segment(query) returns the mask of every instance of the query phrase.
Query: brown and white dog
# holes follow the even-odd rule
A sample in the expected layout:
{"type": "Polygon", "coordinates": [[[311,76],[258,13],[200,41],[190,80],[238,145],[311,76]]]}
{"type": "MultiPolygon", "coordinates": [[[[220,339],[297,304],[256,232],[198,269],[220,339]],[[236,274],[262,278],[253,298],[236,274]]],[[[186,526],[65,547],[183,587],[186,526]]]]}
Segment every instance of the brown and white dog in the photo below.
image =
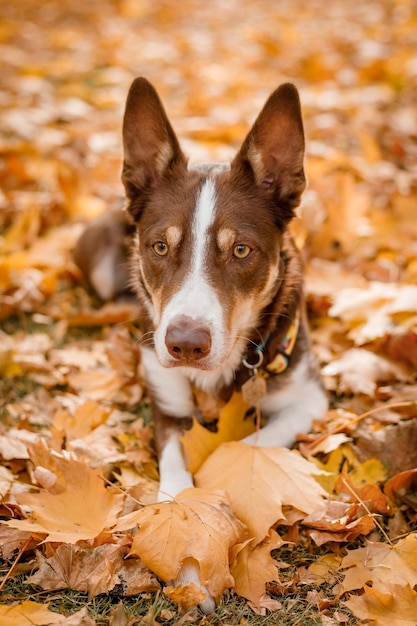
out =
{"type": "MultiPolygon", "coordinates": [[[[313,419],[324,415],[327,403],[309,340],[304,307],[301,259],[287,228],[305,187],[303,127],[298,92],[292,84],[284,84],[272,93],[231,164],[208,164],[190,168],[155,89],[145,78],[133,81],[127,100],[123,128],[124,152],[123,180],[128,200],[128,215],[136,228],[132,259],[134,287],[143,306],[146,340],[142,349],[142,358],[152,400],[160,474],[160,500],[171,498],[194,483],[183,458],[180,437],[194,415],[201,415],[195,403],[196,389],[224,401],[243,386],[257,404],[268,421],[258,434],[257,444],[263,446],[291,446],[298,431],[308,431],[313,419]]],[[[102,245],[101,267],[109,267],[109,250],[102,245]]],[[[90,267],[83,268],[89,278],[98,265],[90,262],[90,267]]],[[[254,435],[244,441],[254,443],[254,435]]]]}

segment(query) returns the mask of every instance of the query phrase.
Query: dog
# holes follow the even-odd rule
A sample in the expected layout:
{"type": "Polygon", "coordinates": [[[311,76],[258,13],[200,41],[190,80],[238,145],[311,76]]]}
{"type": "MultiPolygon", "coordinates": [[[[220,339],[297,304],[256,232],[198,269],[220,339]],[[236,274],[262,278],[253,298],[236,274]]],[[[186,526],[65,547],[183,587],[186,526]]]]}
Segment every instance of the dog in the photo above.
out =
{"type": "MultiPolygon", "coordinates": [[[[189,167],[157,92],[145,78],[136,78],[132,84],[127,99],[123,123],[124,159],[122,177],[128,203],[123,238],[134,228],[131,261],[132,283],[142,306],[146,341],[140,351],[151,398],[160,475],[159,501],[174,498],[181,490],[194,486],[184,458],[180,438],[194,416],[205,422],[196,401],[196,389],[224,403],[236,390],[243,392],[248,404],[257,405],[268,420],[258,433],[243,439],[248,443],[263,446],[292,446],[298,432],[309,430],[313,419],[322,417],[327,409],[327,401],[309,338],[303,294],[302,261],[288,228],[306,184],[304,172],[304,132],[298,91],[292,84],[283,84],[271,94],[231,164],[211,163],[189,167]]],[[[88,256],[88,234],[77,256],[91,259],[82,269],[94,284],[99,274],[106,274],[116,257],[97,234],[101,222],[90,227],[94,241],[104,243],[94,245],[95,262],[88,256]]],[[[113,288],[101,290],[107,295],[118,292],[114,266],[110,282],[113,288]]],[[[181,572],[180,579],[193,579],[194,573],[181,572]]],[[[202,609],[213,610],[213,603],[209,597],[202,609]]]]}

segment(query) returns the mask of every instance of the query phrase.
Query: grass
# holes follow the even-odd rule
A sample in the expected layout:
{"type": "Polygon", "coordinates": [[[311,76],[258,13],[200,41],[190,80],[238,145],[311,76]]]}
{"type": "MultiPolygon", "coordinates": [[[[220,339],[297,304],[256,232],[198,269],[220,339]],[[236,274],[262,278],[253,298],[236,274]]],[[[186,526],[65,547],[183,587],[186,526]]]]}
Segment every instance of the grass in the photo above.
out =
{"type": "MultiPolygon", "coordinates": [[[[26,582],[36,567],[33,552],[25,552],[12,575],[6,580],[0,592],[0,603],[9,605],[27,600],[49,605],[50,610],[69,616],[86,607],[90,616],[98,626],[112,625],[115,612],[123,617],[115,623],[128,626],[140,625],[171,626],[188,622],[202,626],[259,626],[267,624],[278,626],[310,626],[321,625],[326,617],[329,624],[338,623],[333,619],[334,611],[339,611],[338,617],[342,616],[344,626],[354,626],[358,622],[338,598],[334,578],[332,584],[306,585],[299,582],[299,566],[309,565],[325,553],[331,551],[329,547],[318,548],[306,540],[303,545],[286,547],[276,551],[275,557],[287,565],[280,572],[282,585],[271,585],[268,589],[271,596],[281,604],[282,608],[262,616],[254,613],[243,598],[238,597],[233,591],[227,591],[213,615],[205,616],[197,608],[182,615],[175,606],[162,592],[124,597],[122,588],[117,586],[109,593],[90,598],[86,593],[69,589],[46,591],[26,582]]],[[[29,394],[36,394],[39,385],[23,374],[14,378],[4,378],[1,382],[0,418],[4,430],[12,426],[19,427],[19,416],[11,416],[7,410],[7,405],[20,400],[29,394]]],[[[53,328],[35,324],[28,314],[7,318],[2,329],[9,334],[43,332],[52,334],[53,328]]],[[[102,329],[92,328],[69,328],[64,341],[87,339],[92,342],[102,337],[102,329]]],[[[148,403],[142,401],[133,410],[134,415],[141,415],[147,424],[151,416],[148,403]]],[[[13,564],[14,558],[9,561],[0,558],[0,584],[8,574],[13,564]]],[[[47,390],[50,395],[64,390],[55,387],[47,390]]],[[[35,422],[31,428],[38,429],[35,422]]]]}
{"type": "MultiPolygon", "coordinates": [[[[196,624],[200,626],[260,626],[264,625],[285,626],[310,626],[323,625],[325,615],[330,625],[335,610],[339,610],[338,617],[343,616],[345,626],[355,626],[358,622],[335,595],[331,585],[327,583],[320,585],[299,585],[296,580],[297,567],[301,564],[310,564],[324,553],[324,549],[317,549],[317,553],[313,554],[305,548],[299,546],[294,548],[285,548],[277,552],[276,557],[288,563],[289,567],[283,571],[283,582],[290,583],[286,595],[272,596],[282,604],[282,608],[263,616],[255,614],[244,600],[231,591],[226,592],[214,614],[205,616],[197,608],[181,615],[176,607],[162,592],[124,597],[121,589],[117,587],[110,593],[97,596],[89,599],[87,593],[66,589],[55,591],[44,591],[26,582],[29,575],[30,563],[22,564],[21,568],[27,571],[15,575],[8,579],[0,595],[0,602],[4,604],[18,603],[27,600],[49,605],[50,610],[69,616],[86,607],[90,616],[98,626],[105,626],[111,623],[116,610],[124,615],[129,626],[152,625],[174,626],[180,622],[196,624]],[[327,608],[323,608],[313,592],[321,592],[321,599],[327,608]]],[[[6,575],[12,564],[2,561],[0,567],[2,577],[6,575]]]]}

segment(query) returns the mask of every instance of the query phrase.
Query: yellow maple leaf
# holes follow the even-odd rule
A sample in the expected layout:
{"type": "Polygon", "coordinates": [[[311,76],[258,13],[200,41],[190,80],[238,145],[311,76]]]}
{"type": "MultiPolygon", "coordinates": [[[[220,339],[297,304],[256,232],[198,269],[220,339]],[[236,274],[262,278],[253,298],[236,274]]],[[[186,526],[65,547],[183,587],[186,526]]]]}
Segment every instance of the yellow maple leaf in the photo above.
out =
{"type": "Polygon", "coordinates": [[[76,408],[73,416],[68,411],[61,409],[56,412],[53,419],[53,427],[64,431],[68,441],[77,438],[82,438],[108,419],[111,412],[109,408],[102,406],[93,400],[87,400],[84,404],[76,408]]]}
{"type": "Polygon", "coordinates": [[[372,626],[416,626],[417,620],[417,593],[408,585],[403,586],[399,585],[392,585],[391,589],[391,593],[384,593],[377,589],[366,585],[364,588],[364,594],[360,596],[353,596],[348,600],[342,603],[351,609],[355,616],[365,620],[372,620],[372,626]]]}
{"type": "Polygon", "coordinates": [[[115,523],[123,505],[124,496],[114,490],[105,488],[98,469],[92,469],[84,463],[70,459],[61,459],[60,468],[65,478],[65,485],[59,493],[42,492],[38,493],[20,493],[17,498],[19,504],[27,506],[32,510],[29,519],[19,520],[10,520],[2,522],[8,526],[29,532],[33,534],[45,534],[49,541],[75,543],[82,539],[92,539],[99,535],[103,530],[111,528],[115,523]]]}
{"type": "Polygon", "coordinates": [[[315,466],[296,452],[283,448],[258,448],[239,442],[224,443],[210,456],[195,476],[196,486],[208,489],[224,489],[229,496],[233,512],[246,525],[257,544],[265,538],[271,526],[279,520],[286,519],[281,506],[289,505],[307,514],[322,506],[325,492],[313,478],[313,474],[320,473],[315,466]]]}
{"type": "Polygon", "coordinates": [[[175,579],[184,561],[191,558],[197,562],[200,569],[200,581],[215,599],[219,599],[224,590],[234,584],[229,571],[229,550],[236,544],[242,541],[244,534],[244,527],[233,515],[224,494],[194,488],[183,490],[173,501],[150,505],[138,512],[135,521],[139,526],[139,530],[135,534],[130,554],[139,556],[143,561],[158,577],[167,582],[175,579]]]}
{"type": "Polygon", "coordinates": [[[348,552],[342,562],[341,568],[349,568],[342,583],[344,591],[359,589],[372,580],[373,587],[385,592],[393,585],[404,585],[409,584],[412,589],[417,583],[417,534],[410,534],[393,546],[378,542],[367,542],[366,546],[348,552]]]}
{"type": "Polygon", "coordinates": [[[245,415],[250,405],[244,402],[240,393],[234,393],[231,399],[220,411],[217,432],[211,432],[194,419],[192,428],[184,434],[181,439],[187,457],[189,471],[194,474],[215,449],[222,443],[230,441],[237,441],[251,434],[255,431],[255,426],[252,419],[245,419],[245,415]]]}
{"type": "Polygon", "coordinates": [[[62,622],[63,618],[62,614],[50,611],[47,605],[30,601],[26,601],[20,604],[12,606],[0,605],[0,621],[3,626],[44,626],[62,622]]]}

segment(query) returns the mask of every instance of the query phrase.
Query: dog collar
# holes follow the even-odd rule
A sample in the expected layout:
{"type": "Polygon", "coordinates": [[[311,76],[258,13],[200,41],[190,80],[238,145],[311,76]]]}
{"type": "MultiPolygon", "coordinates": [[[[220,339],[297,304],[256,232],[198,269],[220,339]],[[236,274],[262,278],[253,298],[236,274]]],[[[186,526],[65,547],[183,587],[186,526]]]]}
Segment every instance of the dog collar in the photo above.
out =
{"type": "Polygon", "coordinates": [[[245,367],[253,370],[257,370],[263,365],[263,368],[269,375],[276,375],[282,373],[288,368],[290,357],[294,348],[300,324],[300,311],[297,310],[295,317],[288,330],[278,347],[272,360],[264,366],[263,363],[263,351],[269,340],[269,333],[267,336],[261,343],[256,346],[255,352],[258,356],[258,361],[254,364],[250,364],[247,359],[247,355],[242,356],[242,362],[245,367]]]}

